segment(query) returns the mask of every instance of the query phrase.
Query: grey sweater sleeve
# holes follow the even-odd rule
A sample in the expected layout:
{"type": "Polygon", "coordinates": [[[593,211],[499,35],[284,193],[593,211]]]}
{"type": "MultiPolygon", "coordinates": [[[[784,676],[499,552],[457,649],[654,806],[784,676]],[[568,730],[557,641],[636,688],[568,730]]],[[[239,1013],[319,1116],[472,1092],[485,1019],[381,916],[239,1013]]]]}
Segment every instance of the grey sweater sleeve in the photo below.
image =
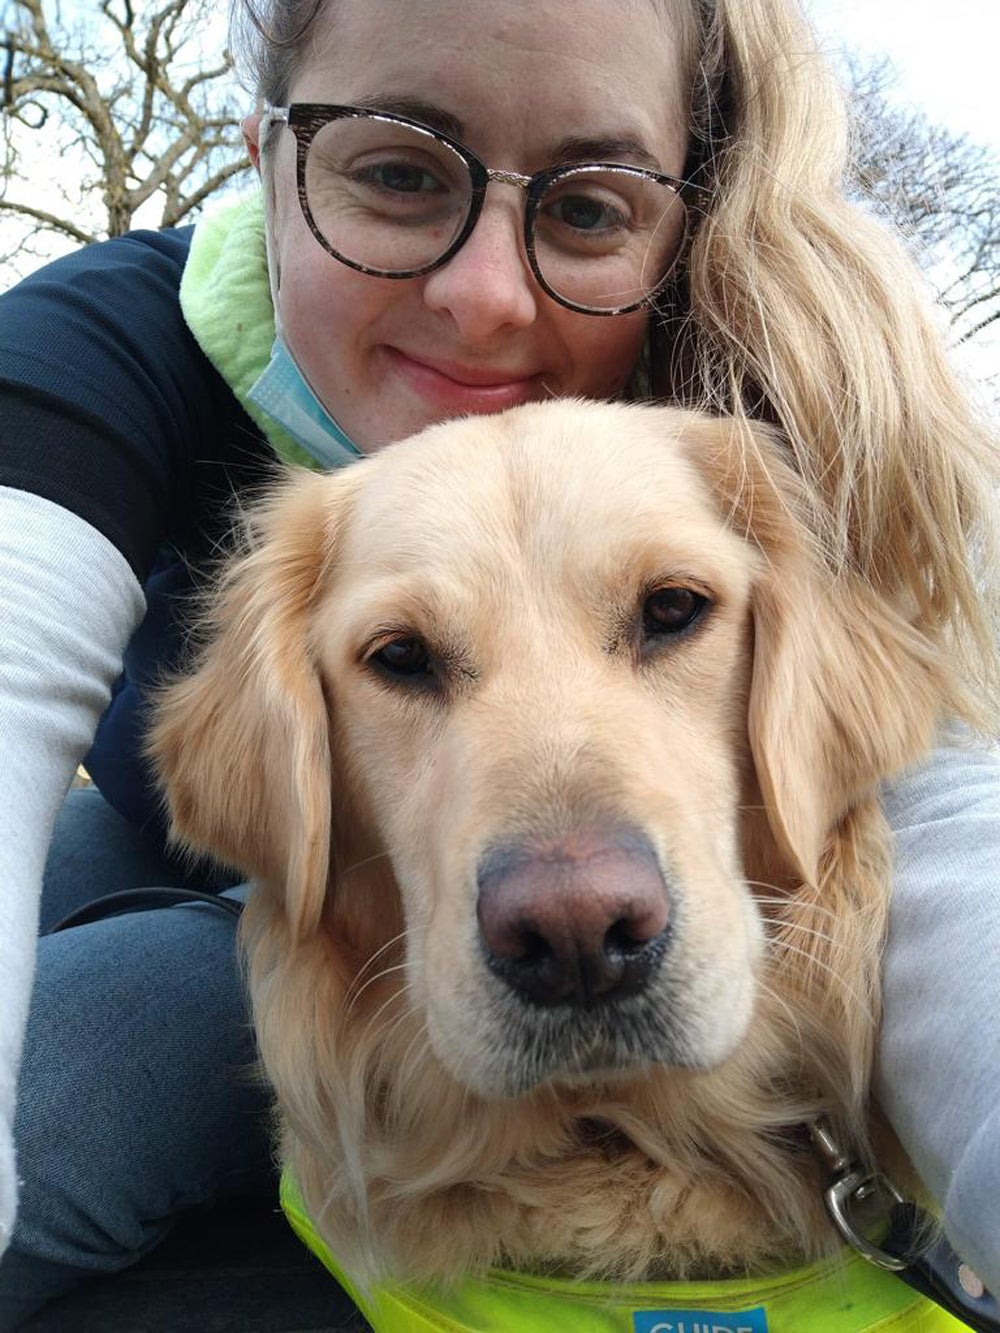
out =
{"type": "Polygon", "coordinates": [[[0,1253],[10,1239],[16,1203],[16,1170],[11,1132],[17,1072],[34,964],[39,895],[47,849],[56,815],[80,758],[85,753],[120,667],[124,648],[145,607],[142,590],[126,559],[106,537],[80,518],[48,500],[19,490],[0,487],[0,848],[0,1253]]]}
{"type": "Polygon", "coordinates": [[[940,749],[930,762],[885,793],[886,807],[895,835],[897,867],[883,980],[885,1013],[875,1093],[931,1193],[943,1207],[945,1228],[954,1246],[995,1294],[1000,1292],[1000,757],[980,750],[940,749]]]}

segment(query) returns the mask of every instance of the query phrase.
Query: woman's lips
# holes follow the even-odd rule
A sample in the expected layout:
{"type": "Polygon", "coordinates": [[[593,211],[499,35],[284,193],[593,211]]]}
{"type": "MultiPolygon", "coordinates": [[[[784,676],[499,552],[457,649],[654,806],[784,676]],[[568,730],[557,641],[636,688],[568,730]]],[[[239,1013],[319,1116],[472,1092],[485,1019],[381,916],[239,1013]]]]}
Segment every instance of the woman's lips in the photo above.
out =
{"type": "Polygon", "coordinates": [[[454,414],[494,412],[547,396],[541,374],[525,376],[493,369],[469,367],[441,360],[431,362],[390,347],[386,349],[396,372],[423,398],[454,414]]]}

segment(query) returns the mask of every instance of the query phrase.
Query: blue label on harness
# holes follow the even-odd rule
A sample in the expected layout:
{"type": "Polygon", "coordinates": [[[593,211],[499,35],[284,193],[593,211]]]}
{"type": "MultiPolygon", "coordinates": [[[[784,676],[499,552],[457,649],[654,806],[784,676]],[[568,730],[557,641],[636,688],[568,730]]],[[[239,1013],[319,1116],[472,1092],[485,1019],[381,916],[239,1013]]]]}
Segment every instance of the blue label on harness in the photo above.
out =
{"type": "Polygon", "coordinates": [[[763,1307],[734,1314],[721,1313],[703,1310],[681,1310],[639,1311],[633,1314],[634,1333],[768,1333],[766,1313],[763,1307]]]}

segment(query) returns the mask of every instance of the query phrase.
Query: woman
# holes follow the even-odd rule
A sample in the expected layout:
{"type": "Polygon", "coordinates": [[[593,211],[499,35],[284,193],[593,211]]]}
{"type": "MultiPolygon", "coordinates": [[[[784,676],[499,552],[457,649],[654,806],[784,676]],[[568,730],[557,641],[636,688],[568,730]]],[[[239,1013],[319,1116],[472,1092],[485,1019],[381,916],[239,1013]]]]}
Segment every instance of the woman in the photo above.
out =
{"type": "MultiPolygon", "coordinates": [[[[276,3],[247,33],[261,107],[245,124],[264,204],[247,203],[189,231],[132,237],[78,254],[29,279],[2,299],[4,600],[15,650],[4,682],[3,863],[10,904],[1,938],[0,1106],[7,1126],[29,983],[35,903],[52,826],[42,923],[111,888],[187,879],[168,858],[139,750],[143,690],[179,648],[179,596],[224,532],[231,498],[266,480],[275,454],[331,465],[455,414],[487,412],[548,394],[641,395],[649,383],[676,400],[777,421],[803,474],[824,498],[828,557],[899,593],[918,627],[950,627],[979,685],[993,685],[992,639],[968,551],[988,545],[990,445],[955,385],[899,248],[840,197],[844,118],[792,0],[534,0],[438,0],[418,6],[394,0],[276,3]],[[99,789],[58,809],[72,770],[86,750],[99,789]],[[372,220],[394,209],[391,244],[372,220]]],[[[267,1182],[261,1094],[232,1072],[251,1059],[227,921],[208,910],[184,908],[119,917],[42,938],[14,1127],[21,1195],[19,1220],[0,1268],[0,1312],[7,1328],[90,1274],[125,1267],[156,1243],[179,1207],[267,1182]]],[[[991,757],[952,750],[888,795],[899,842],[899,879],[887,974],[880,1096],[944,1211],[955,1242],[988,1280],[1000,1285],[1000,1151],[995,1147],[1000,1081],[991,957],[1000,935],[990,867],[1000,864],[1000,781],[991,757]]],[[[0,1217],[11,1227],[15,1173],[7,1128],[0,1143],[0,1217]]]]}

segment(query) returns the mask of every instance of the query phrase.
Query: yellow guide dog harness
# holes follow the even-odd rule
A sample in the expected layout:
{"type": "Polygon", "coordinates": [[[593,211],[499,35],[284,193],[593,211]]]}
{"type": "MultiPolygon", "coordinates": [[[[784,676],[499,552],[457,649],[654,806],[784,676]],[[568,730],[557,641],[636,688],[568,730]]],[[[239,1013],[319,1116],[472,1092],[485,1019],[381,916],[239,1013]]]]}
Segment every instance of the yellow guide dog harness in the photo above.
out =
{"type": "Polygon", "coordinates": [[[889,1273],[873,1266],[849,1250],[840,1258],[770,1277],[709,1282],[614,1284],[576,1282],[495,1270],[445,1290],[391,1285],[364,1291],[345,1274],[315,1230],[287,1171],[281,1182],[281,1202],[291,1225],[358,1305],[376,1333],[965,1333],[967,1325],[889,1273]]]}

